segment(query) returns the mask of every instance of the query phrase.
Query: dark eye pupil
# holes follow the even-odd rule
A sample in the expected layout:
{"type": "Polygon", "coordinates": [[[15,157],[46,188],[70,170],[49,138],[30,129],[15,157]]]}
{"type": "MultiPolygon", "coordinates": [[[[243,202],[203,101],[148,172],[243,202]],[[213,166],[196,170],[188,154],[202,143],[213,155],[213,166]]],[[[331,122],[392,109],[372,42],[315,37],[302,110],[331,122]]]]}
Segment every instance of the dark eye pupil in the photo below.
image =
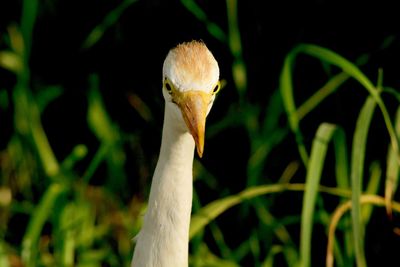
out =
{"type": "Polygon", "coordinates": [[[219,85],[216,85],[214,89],[213,88],[213,93],[216,93],[219,89],[219,85]]]}
{"type": "Polygon", "coordinates": [[[169,83],[166,83],[165,86],[168,92],[169,90],[169,92],[172,91],[172,89],[169,83]]]}

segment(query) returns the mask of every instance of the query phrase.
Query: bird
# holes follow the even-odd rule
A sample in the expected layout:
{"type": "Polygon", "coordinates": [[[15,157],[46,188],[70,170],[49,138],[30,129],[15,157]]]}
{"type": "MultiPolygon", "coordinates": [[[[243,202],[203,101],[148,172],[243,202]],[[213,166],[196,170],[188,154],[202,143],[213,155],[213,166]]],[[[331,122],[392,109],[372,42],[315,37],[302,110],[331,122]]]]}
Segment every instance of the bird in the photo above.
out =
{"type": "Polygon", "coordinates": [[[194,40],[181,43],[170,49],[164,61],[162,71],[162,93],[165,100],[164,115],[160,153],[153,176],[150,191],[146,213],[144,214],[142,227],[135,238],[136,242],[130,267],[187,267],[189,250],[189,230],[192,204],[193,182],[193,164],[195,148],[199,157],[203,156],[204,146],[206,118],[221,87],[219,65],[213,55],[203,41],[194,40]]]}

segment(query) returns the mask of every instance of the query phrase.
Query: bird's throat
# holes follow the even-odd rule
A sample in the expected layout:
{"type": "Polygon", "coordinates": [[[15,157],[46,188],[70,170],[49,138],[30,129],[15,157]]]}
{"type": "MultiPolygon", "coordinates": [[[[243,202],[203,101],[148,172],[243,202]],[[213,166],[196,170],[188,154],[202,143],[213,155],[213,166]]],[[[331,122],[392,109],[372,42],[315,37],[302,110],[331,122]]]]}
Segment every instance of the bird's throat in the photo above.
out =
{"type": "Polygon", "coordinates": [[[162,141],[159,158],[153,178],[151,188],[147,211],[144,218],[143,227],[138,237],[132,265],[138,267],[154,266],[167,267],[188,267],[188,238],[192,201],[192,170],[195,144],[192,136],[186,131],[182,131],[181,122],[176,120],[172,115],[172,111],[166,107],[164,121],[162,141]]]}

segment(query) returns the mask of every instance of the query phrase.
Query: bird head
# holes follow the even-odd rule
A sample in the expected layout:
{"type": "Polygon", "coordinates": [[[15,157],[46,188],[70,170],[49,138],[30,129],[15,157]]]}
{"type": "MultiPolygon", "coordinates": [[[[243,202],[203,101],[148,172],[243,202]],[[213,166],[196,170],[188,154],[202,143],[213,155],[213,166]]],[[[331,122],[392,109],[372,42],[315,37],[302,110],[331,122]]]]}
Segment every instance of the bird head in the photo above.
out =
{"type": "Polygon", "coordinates": [[[163,94],[166,102],[178,115],[184,123],[186,130],[190,132],[194,139],[199,157],[202,157],[204,146],[205,125],[207,116],[213,104],[216,95],[221,87],[219,79],[219,68],[216,60],[203,42],[196,41],[192,41],[181,44],[170,50],[164,62],[163,69],[163,94]]]}

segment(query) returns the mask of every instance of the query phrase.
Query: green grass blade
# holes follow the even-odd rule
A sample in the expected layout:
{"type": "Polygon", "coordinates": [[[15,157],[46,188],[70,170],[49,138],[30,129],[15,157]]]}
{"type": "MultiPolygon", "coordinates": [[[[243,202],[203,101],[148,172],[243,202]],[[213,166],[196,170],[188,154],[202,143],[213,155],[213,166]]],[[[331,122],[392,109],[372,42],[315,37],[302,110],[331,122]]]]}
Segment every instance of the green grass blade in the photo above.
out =
{"type": "MultiPolygon", "coordinates": [[[[346,137],[343,131],[341,131],[336,134],[336,137],[332,140],[335,148],[335,160],[336,164],[335,165],[336,183],[339,188],[348,189],[350,188],[350,182],[348,160],[348,153],[347,148],[346,137]]],[[[352,231],[344,231],[344,239],[349,242],[344,242],[344,251],[346,251],[347,255],[353,255],[351,253],[353,245],[351,241],[352,239],[352,231]]],[[[339,264],[344,262],[342,249],[337,242],[334,243],[335,251],[335,255],[338,266],[344,266],[342,265],[339,264]]],[[[342,199],[347,200],[347,197],[342,199]]]]}
{"type": "Polygon", "coordinates": [[[298,261],[298,257],[297,248],[292,239],[289,232],[283,224],[278,223],[276,219],[272,216],[263,202],[257,201],[255,204],[255,209],[259,218],[261,225],[262,225],[269,229],[273,229],[275,235],[281,244],[285,244],[284,248],[282,248],[282,253],[285,259],[289,266],[293,266],[298,261]]]}
{"type": "Polygon", "coordinates": [[[205,243],[203,243],[200,248],[196,257],[189,257],[189,266],[200,267],[211,267],[209,266],[218,267],[238,267],[240,266],[236,263],[227,259],[223,259],[218,257],[211,252],[205,243]]]}
{"type": "Polygon", "coordinates": [[[123,191],[121,187],[126,179],[124,170],[125,156],[122,145],[123,141],[121,137],[122,133],[117,125],[111,119],[104,104],[102,97],[98,89],[99,88],[98,83],[99,83],[97,75],[91,75],[90,80],[91,87],[90,89],[88,98],[89,104],[87,114],[87,120],[90,128],[101,143],[100,147],[89,168],[96,167],[93,169],[88,169],[93,172],[86,172],[85,176],[85,180],[88,181],[94,172],[101,161],[105,160],[106,161],[110,179],[107,180],[107,186],[111,189],[123,191]]]}
{"type": "Polygon", "coordinates": [[[106,15],[103,21],[92,30],[87,37],[83,43],[82,46],[83,49],[88,49],[95,45],[102,37],[107,30],[118,21],[118,20],[126,9],[131,5],[137,1],[138,0],[124,0],[113,10],[106,15]]]}
{"type": "Polygon", "coordinates": [[[59,196],[65,192],[66,192],[67,188],[66,186],[57,183],[53,183],[47,190],[40,201],[33,214],[30,220],[25,234],[23,238],[22,245],[22,259],[26,267],[32,267],[36,266],[35,262],[38,248],[38,244],[40,235],[45,222],[46,222],[50,215],[53,209],[55,203],[59,196]]]}
{"type": "Polygon", "coordinates": [[[378,93],[375,87],[371,81],[363,74],[357,66],[338,54],[330,50],[316,45],[308,44],[299,45],[298,50],[299,51],[319,59],[330,64],[332,64],[340,68],[345,72],[355,79],[369,91],[369,93],[375,97],[379,97],[378,93]]]}
{"type": "Polygon", "coordinates": [[[102,97],[98,89],[99,87],[99,81],[97,75],[92,75],[90,78],[90,86],[91,86],[88,97],[88,105],[87,118],[88,124],[90,128],[97,138],[101,141],[109,144],[113,143],[117,139],[119,134],[112,123],[110,118],[104,105],[102,97]]]}
{"type": "MultiPolygon", "coordinates": [[[[338,222],[343,216],[343,214],[352,208],[352,200],[345,202],[337,207],[333,214],[329,227],[328,242],[327,252],[326,265],[328,267],[333,267],[333,262],[334,260],[332,251],[335,232],[338,222]]],[[[360,197],[360,204],[372,204],[376,206],[385,206],[385,202],[384,198],[377,195],[371,195],[365,194],[360,197]]],[[[396,202],[393,202],[393,208],[396,212],[400,212],[400,203],[396,202]]]]}
{"type": "Polygon", "coordinates": [[[27,64],[30,57],[30,52],[32,40],[32,34],[36,19],[38,7],[38,0],[24,0],[23,3],[21,22],[21,32],[23,37],[24,43],[24,65],[26,66],[25,71],[28,72],[27,64]]]}
{"type": "Polygon", "coordinates": [[[42,113],[49,103],[50,103],[57,98],[61,96],[63,92],[63,88],[60,86],[48,86],[48,87],[41,90],[35,95],[35,100],[37,104],[40,113],[42,113]]]}
{"type": "Polygon", "coordinates": [[[346,137],[343,131],[340,131],[336,136],[333,141],[334,141],[335,153],[335,159],[336,163],[335,165],[336,181],[339,188],[347,189],[350,188],[349,182],[350,180],[349,176],[348,155],[346,137]]]}
{"type": "MultiPolygon", "coordinates": [[[[381,182],[382,170],[378,162],[373,162],[370,167],[370,174],[369,176],[367,188],[366,187],[365,193],[369,195],[378,195],[380,183],[381,182]]],[[[369,222],[370,218],[371,218],[373,206],[369,205],[367,205],[361,208],[363,222],[369,222]]]]}
{"type": "Polygon", "coordinates": [[[299,127],[299,118],[295,111],[296,109],[293,94],[292,71],[297,54],[303,53],[316,58],[322,61],[336,66],[342,70],[361,84],[366,89],[376,102],[380,109],[387,129],[391,140],[391,145],[397,157],[397,161],[400,162],[399,151],[399,142],[396,136],[395,130],[386,107],[380,95],[380,92],[373,84],[360,70],[357,66],[341,56],[325,48],[309,44],[302,44],[292,50],[285,59],[283,69],[280,78],[280,86],[285,108],[288,115],[289,123],[290,127],[295,134],[297,143],[298,143],[300,155],[304,163],[308,161],[307,153],[302,141],[302,136],[299,127]]]}
{"type": "MultiPolygon", "coordinates": [[[[22,37],[23,43],[19,56],[24,60],[20,71],[18,72],[16,85],[13,91],[13,99],[15,107],[15,112],[14,121],[16,130],[24,137],[30,141],[37,151],[45,172],[47,176],[52,177],[57,173],[59,168],[57,160],[52,150],[40,120],[40,110],[29,87],[30,75],[29,63],[32,34],[36,18],[38,6],[38,0],[25,0],[23,3],[21,22],[21,33],[14,29],[10,31],[10,39],[18,40],[22,37]]],[[[14,45],[17,46],[18,41],[14,41],[14,45]]]]}
{"type": "Polygon", "coordinates": [[[296,48],[287,55],[284,61],[284,65],[280,77],[280,88],[283,102],[288,118],[289,127],[295,135],[296,141],[298,147],[299,153],[304,165],[307,166],[308,164],[308,153],[305,146],[303,142],[303,137],[299,127],[299,119],[294,100],[293,90],[292,75],[292,70],[294,66],[294,60],[298,52],[296,48]]]}
{"type": "Polygon", "coordinates": [[[213,22],[209,20],[207,15],[196,2],[197,1],[191,0],[181,0],[182,5],[189,11],[200,21],[205,25],[210,35],[222,42],[225,43],[227,42],[227,38],[226,34],[218,25],[213,22]]]}
{"type": "MultiPolygon", "coordinates": [[[[189,235],[190,239],[192,238],[200,231],[211,221],[228,209],[247,200],[263,195],[274,193],[281,192],[288,190],[293,191],[304,191],[305,189],[304,184],[274,184],[272,185],[264,185],[252,187],[246,189],[235,195],[233,195],[223,198],[214,201],[205,206],[196,213],[197,214],[192,215],[189,235]]],[[[342,190],[342,189],[319,186],[318,190],[329,194],[344,197],[350,197],[350,192],[347,190],[342,190]]]]}
{"type": "Polygon", "coordinates": [[[225,198],[214,201],[209,204],[200,210],[194,215],[192,215],[190,226],[189,237],[190,239],[205,227],[208,223],[226,210],[235,205],[241,202],[241,198],[235,194],[234,196],[230,196],[225,198]]]}
{"type": "Polygon", "coordinates": [[[88,149],[85,145],[81,144],[75,146],[69,155],[65,158],[61,164],[61,168],[65,169],[63,170],[68,170],[73,169],[74,165],[79,161],[83,159],[87,154],[88,153],[88,149]]]}
{"type": "Polygon", "coordinates": [[[19,73],[22,69],[22,65],[20,55],[16,54],[15,52],[9,51],[0,51],[0,67],[8,70],[14,73],[19,73]]]}
{"type": "MultiPolygon", "coordinates": [[[[348,154],[346,138],[345,134],[341,130],[340,134],[337,134],[333,141],[335,149],[335,162],[336,162],[335,166],[336,182],[338,187],[344,189],[350,189],[350,182],[348,160],[348,154]]],[[[351,231],[345,231],[344,234],[345,246],[345,250],[347,255],[351,255],[353,245],[352,240],[352,235],[351,231]]],[[[343,261],[342,253],[338,245],[335,241],[335,252],[338,263],[343,261]]]]}
{"type": "Polygon", "coordinates": [[[31,91],[29,91],[27,87],[22,86],[22,84],[17,84],[13,92],[13,101],[15,105],[15,109],[14,124],[17,132],[22,136],[31,142],[32,147],[36,149],[44,170],[48,177],[52,177],[57,174],[59,168],[59,164],[53,152],[45,132],[41,123],[40,115],[38,107],[32,96],[31,91]]]}
{"type": "Polygon", "coordinates": [[[62,265],[65,267],[70,267],[74,266],[75,248],[75,239],[73,230],[66,230],[66,231],[63,237],[64,238],[63,242],[63,246],[61,254],[62,254],[61,259],[62,265]]]}
{"type": "MultiPolygon", "coordinates": [[[[287,136],[288,130],[287,128],[281,128],[279,125],[279,120],[283,114],[283,109],[280,92],[279,90],[275,90],[267,104],[264,121],[262,125],[258,125],[259,110],[249,112],[247,116],[249,117],[245,122],[251,143],[251,150],[247,166],[247,187],[258,185],[263,181],[262,172],[264,169],[266,161],[271,151],[275,147],[287,136]]],[[[251,107],[247,108],[243,107],[243,109],[251,110],[251,107]]]]}
{"type": "Polygon", "coordinates": [[[353,239],[357,265],[362,267],[366,266],[366,262],[364,252],[364,235],[363,237],[364,227],[361,218],[360,199],[362,192],[362,182],[367,138],[371,120],[376,106],[375,99],[371,96],[369,96],[366,101],[361,110],[357,121],[353,139],[351,166],[351,177],[352,199],[352,208],[351,212],[353,231],[353,239]]]}
{"type": "Polygon", "coordinates": [[[222,257],[222,258],[232,260],[232,253],[230,249],[225,242],[223,233],[220,228],[217,224],[216,222],[211,222],[210,225],[210,229],[216,244],[219,250],[222,257]]]}
{"type": "Polygon", "coordinates": [[[82,175],[82,180],[87,184],[89,183],[95,172],[106,157],[111,147],[107,144],[101,144],[99,148],[97,150],[83,176],[82,175]]]}
{"type": "Polygon", "coordinates": [[[274,265],[274,259],[277,254],[282,253],[284,248],[280,246],[273,246],[269,252],[267,256],[263,262],[262,261],[261,267],[273,267],[274,265]]]}
{"type": "Polygon", "coordinates": [[[7,110],[9,106],[8,93],[5,89],[1,89],[0,92],[0,110],[7,110]]]}
{"type": "Polygon", "coordinates": [[[298,46],[297,50],[309,55],[317,58],[323,61],[334,65],[340,68],[349,75],[359,82],[368,92],[372,97],[376,103],[379,107],[381,112],[387,129],[391,140],[391,144],[397,156],[397,160],[400,164],[399,146],[399,142],[396,136],[395,130],[393,125],[391,121],[389,113],[380,95],[380,90],[378,90],[368,78],[362,73],[358,67],[343,57],[327,49],[314,45],[306,44],[298,46]]]}
{"type": "Polygon", "coordinates": [[[333,124],[324,123],[319,126],[313,142],[309,164],[306,176],[306,186],[304,194],[301,221],[300,258],[299,266],[306,267],[310,266],[311,260],[311,240],[313,224],[314,212],[320,179],[328,145],[335,133],[339,128],[333,124]]]}
{"type": "Polygon", "coordinates": [[[213,201],[198,211],[196,214],[192,215],[189,234],[190,239],[194,236],[200,231],[208,224],[214,219],[228,209],[246,200],[265,194],[279,192],[285,190],[285,185],[276,184],[274,185],[269,185],[254,187],[249,188],[237,194],[213,201]]]}
{"type": "Polygon", "coordinates": [[[228,41],[229,47],[234,59],[232,66],[232,71],[233,79],[241,101],[243,100],[247,89],[247,68],[243,58],[243,52],[241,39],[238,21],[238,0],[227,0],[226,3],[227,7],[228,29],[228,41]]]}
{"type": "Polygon", "coordinates": [[[9,267],[10,265],[9,259],[5,246],[5,242],[4,244],[3,240],[0,240],[0,266],[5,267],[9,267]]]}
{"type": "MultiPolygon", "coordinates": [[[[399,172],[399,165],[397,161],[397,157],[395,152],[392,147],[389,147],[387,162],[386,176],[385,187],[385,194],[386,206],[388,214],[391,214],[391,202],[396,191],[398,186],[399,172]]],[[[396,134],[398,138],[400,135],[400,108],[398,108],[397,111],[395,119],[396,134]]]]}
{"type": "Polygon", "coordinates": [[[348,80],[349,76],[347,73],[342,72],[334,76],[321,88],[303,103],[297,110],[297,115],[299,120],[303,119],[310,111],[314,109],[326,98],[338,89],[342,84],[348,80]]]}
{"type": "Polygon", "coordinates": [[[382,93],[386,93],[392,95],[399,103],[400,101],[400,94],[397,89],[390,87],[384,87],[382,91],[382,93]]]}
{"type": "Polygon", "coordinates": [[[59,169],[59,164],[53,151],[50,145],[49,141],[41,123],[39,114],[37,110],[33,105],[31,108],[32,121],[31,122],[31,133],[42,164],[44,169],[49,177],[54,177],[58,173],[59,169]]]}

